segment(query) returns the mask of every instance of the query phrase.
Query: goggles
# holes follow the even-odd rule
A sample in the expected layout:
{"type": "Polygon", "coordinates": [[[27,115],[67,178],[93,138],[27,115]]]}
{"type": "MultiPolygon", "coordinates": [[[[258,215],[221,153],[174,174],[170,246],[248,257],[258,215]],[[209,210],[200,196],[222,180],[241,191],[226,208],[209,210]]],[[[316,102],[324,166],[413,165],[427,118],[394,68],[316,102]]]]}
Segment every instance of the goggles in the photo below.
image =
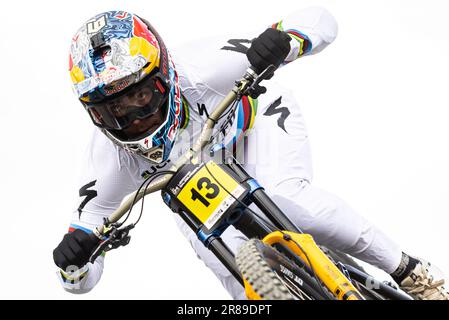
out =
{"type": "MultiPolygon", "coordinates": [[[[160,74],[156,73],[143,79],[139,82],[128,87],[121,92],[105,98],[99,102],[83,102],[94,123],[99,127],[110,130],[122,130],[127,128],[137,119],[141,120],[149,117],[161,110],[164,114],[168,111],[163,109],[167,109],[167,101],[169,94],[168,86],[165,82],[160,74]]],[[[104,88],[105,91],[109,89],[104,88]]]]}

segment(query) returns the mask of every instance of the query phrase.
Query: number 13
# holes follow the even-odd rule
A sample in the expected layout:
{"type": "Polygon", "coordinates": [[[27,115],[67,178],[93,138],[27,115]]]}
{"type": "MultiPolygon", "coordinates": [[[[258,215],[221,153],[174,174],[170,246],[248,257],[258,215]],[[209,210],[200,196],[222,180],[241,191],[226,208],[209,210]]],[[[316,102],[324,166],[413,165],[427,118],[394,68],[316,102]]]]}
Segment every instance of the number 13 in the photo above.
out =
{"type": "MultiPolygon", "coordinates": [[[[197,185],[198,190],[202,190],[203,186],[204,187],[208,190],[212,190],[205,195],[207,199],[212,199],[218,196],[220,190],[218,186],[210,181],[211,180],[205,177],[203,177],[198,180],[197,185]]],[[[199,201],[207,207],[210,205],[210,202],[201,195],[196,189],[193,188],[191,189],[192,195],[191,199],[194,201],[198,199],[199,201]]]]}

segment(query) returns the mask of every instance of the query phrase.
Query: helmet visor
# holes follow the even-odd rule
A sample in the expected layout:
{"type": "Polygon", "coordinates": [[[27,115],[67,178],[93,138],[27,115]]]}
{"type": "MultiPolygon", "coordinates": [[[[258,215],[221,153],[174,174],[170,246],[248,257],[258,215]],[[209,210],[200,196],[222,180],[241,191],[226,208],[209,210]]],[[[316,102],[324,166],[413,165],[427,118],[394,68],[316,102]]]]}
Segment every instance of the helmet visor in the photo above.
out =
{"type": "MultiPolygon", "coordinates": [[[[127,88],[121,92],[105,99],[100,102],[88,103],[83,102],[92,119],[96,125],[102,128],[110,130],[124,130],[129,128],[133,123],[137,124],[141,122],[135,120],[143,120],[156,114],[162,119],[161,115],[166,113],[168,94],[168,87],[157,73],[156,75],[147,77],[141,81],[127,88]]],[[[159,127],[156,123],[152,123],[153,132],[159,127]]],[[[153,133],[147,131],[146,134],[153,133]]]]}

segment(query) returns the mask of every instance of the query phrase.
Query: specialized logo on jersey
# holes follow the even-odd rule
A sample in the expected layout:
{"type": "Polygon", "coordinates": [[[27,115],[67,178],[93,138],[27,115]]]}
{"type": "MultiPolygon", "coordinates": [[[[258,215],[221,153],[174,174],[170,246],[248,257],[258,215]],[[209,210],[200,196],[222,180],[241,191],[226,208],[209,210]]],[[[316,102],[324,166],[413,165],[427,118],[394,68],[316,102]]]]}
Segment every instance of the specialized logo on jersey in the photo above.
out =
{"type": "Polygon", "coordinates": [[[81,197],[85,196],[86,198],[83,200],[78,209],[79,216],[79,220],[81,218],[82,210],[88,202],[97,196],[97,191],[95,190],[90,190],[88,189],[94,186],[95,186],[97,180],[93,180],[95,181],[92,181],[80,188],[79,192],[79,196],[81,197]]]}
{"type": "Polygon", "coordinates": [[[230,39],[226,42],[233,46],[225,46],[221,48],[221,50],[225,50],[232,51],[244,54],[248,51],[249,47],[250,46],[246,46],[243,44],[251,44],[251,40],[245,39],[230,39]]]}
{"type": "Polygon", "coordinates": [[[281,105],[282,96],[281,96],[271,104],[268,108],[264,114],[266,116],[271,116],[276,114],[280,114],[280,116],[277,121],[279,127],[287,133],[288,133],[285,128],[285,122],[286,118],[290,115],[290,110],[286,107],[276,108],[281,105]]]}
{"type": "Polygon", "coordinates": [[[201,117],[202,116],[205,114],[207,118],[209,118],[209,114],[206,107],[204,103],[200,104],[201,103],[197,103],[198,113],[201,117]]]}
{"type": "MultiPolygon", "coordinates": [[[[236,117],[235,111],[233,112],[226,112],[228,113],[226,117],[218,129],[219,135],[216,135],[214,141],[216,142],[223,141],[225,137],[230,131],[233,125],[234,121],[236,117]]],[[[202,117],[206,119],[209,119],[209,115],[210,116],[204,103],[197,103],[198,114],[202,117]]]]}

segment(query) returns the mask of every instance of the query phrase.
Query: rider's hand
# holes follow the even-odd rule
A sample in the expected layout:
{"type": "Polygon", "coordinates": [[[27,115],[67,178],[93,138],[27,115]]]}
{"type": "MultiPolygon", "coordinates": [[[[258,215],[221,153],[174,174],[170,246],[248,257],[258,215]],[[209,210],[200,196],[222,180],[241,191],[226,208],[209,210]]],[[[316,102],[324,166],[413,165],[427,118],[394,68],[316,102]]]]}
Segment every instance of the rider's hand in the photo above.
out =
{"type": "Polygon", "coordinates": [[[285,32],[275,29],[269,28],[252,41],[251,45],[246,54],[249,61],[255,72],[259,74],[267,68],[271,63],[277,68],[282,63],[283,63],[290,51],[290,43],[291,37],[285,32]]]}
{"type": "Polygon", "coordinates": [[[80,229],[77,229],[72,232],[64,235],[63,239],[53,252],[53,258],[56,265],[60,268],[65,271],[68,266],[74,266],[81,268],[89,262],[89,258],[101,241],[93,234],[89,234],[80,229]]]}

